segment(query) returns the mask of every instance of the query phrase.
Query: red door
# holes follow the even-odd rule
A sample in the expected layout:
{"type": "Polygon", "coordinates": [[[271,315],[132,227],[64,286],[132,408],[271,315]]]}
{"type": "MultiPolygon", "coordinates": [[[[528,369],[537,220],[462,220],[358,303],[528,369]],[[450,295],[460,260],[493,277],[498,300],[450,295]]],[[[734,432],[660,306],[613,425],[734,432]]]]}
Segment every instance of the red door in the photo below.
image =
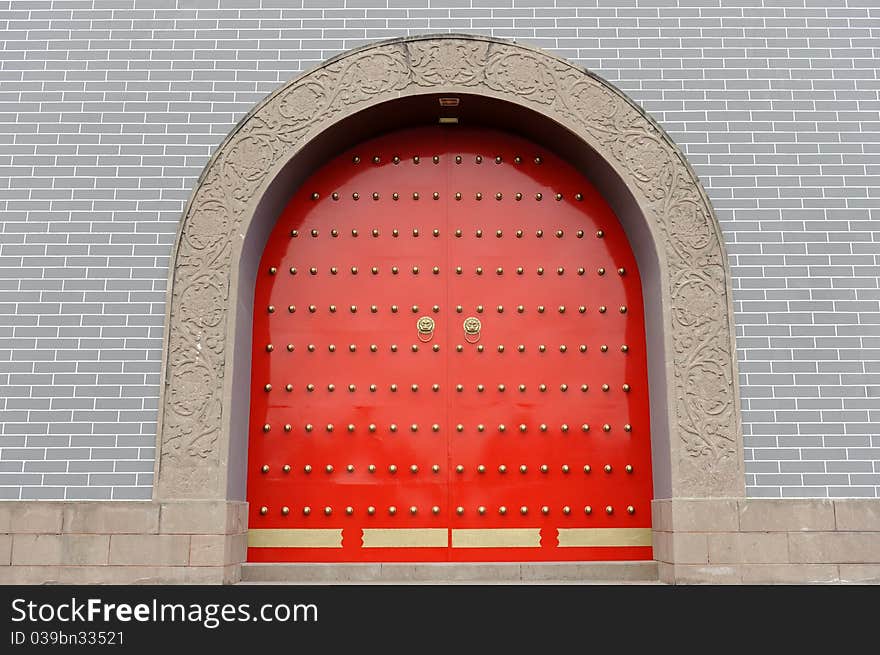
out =
{"type": "Polygon", "coordinates": [[[498,131],[432,127],[396,132],[362,144],[325,165],[297,190],[268,240],[256,283],[248,471],[249,561],[517,561],[650,559],[651,462],[643,306],[638,270],[624,231],[598,191],[569,165],[535,144],[498,131]]]}

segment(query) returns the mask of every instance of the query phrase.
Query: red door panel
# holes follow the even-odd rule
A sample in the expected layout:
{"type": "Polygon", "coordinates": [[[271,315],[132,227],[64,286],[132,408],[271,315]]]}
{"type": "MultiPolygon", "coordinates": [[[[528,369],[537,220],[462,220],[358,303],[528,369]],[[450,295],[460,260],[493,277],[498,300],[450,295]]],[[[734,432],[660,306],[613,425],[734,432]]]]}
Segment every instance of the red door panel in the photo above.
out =
{"type": "Polygon", "coordinates": [[[598,191],[570,166],[527,141],[500,132],[435,127],[393,133],[360,145],[319,169],[293,196],[266,245],[256,286],[248,484],[250,561],[485,561],[650,559],[651,479],[647,380],[642,296],[637,267],[624,232],[598,191]]]}

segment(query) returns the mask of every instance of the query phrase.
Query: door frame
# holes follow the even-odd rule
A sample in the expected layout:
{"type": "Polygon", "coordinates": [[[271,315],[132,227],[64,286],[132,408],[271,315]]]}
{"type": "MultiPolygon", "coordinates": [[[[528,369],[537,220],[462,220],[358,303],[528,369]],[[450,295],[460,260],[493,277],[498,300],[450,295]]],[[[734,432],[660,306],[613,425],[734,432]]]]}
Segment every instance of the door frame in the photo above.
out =
{"type": "Polygon", "coordinates": [[[237,124],[207,163],[184,210],[171,258],[167,293],[162,386],[160,391],[154,500],[243,500],[245,496],[253,291],[257,265],[270,229],[293,189],[328,158],[348,146],[394,127],[452,119],[514,131],[564,156],[602,190],[628,234],[642,274],[646,313],[655,499],[744,497],[743,449],[733,323],[731,276],[720,227],[705,191],[679,148],[655,121],[621,91],[589,71],[541,50],[488,37],[452,34],[415,37],[380,42],[344,53],[279,88],[256,106],[237,124]],[[441,98],[458,99],[456,108],[440,102],[441,98]]]}

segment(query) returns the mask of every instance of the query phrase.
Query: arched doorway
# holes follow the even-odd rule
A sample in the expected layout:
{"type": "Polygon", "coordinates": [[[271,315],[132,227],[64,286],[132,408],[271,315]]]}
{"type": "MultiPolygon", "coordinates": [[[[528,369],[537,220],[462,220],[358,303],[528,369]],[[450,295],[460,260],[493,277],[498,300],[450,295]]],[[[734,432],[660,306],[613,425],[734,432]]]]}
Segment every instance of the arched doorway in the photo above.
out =
{"type": "MultiPolygon", "coordinates": [[[[723,499],[729,509],[744,493],[743,457],[732,316],[730,273],[717,220],[695,173],[667,134],[639,107],[611,84],[571,63],[527,46],[470,35],[432,35],[377,43],[340,55],[281,87],[254,108],[231,132],[206,165],[185,209],[172,256],[166,317],[165,354],[158,420],[155,500],[199,516],[210,506],[206,521],[236,538],[235,562],[245,559],[246,521],[239,518],[247,482],[254,294],[260,261],[269,236],[292,193],[329,159],[357,143],[402,127],[435,124],[439,119],[460,119],[461,125],[488,125],[526,138],[556,153],[599,188],[627,234],[642,279],[650,402],[655,556],[671,563],[670,540],[681,526],[689,526],[693,499],[723,499]],[[460,106],[448,110],[446,100],[460,100],[460,106]]],[[[352,567],[319,567],[331,579],[352,567]]]]}
{"type": "Polygon", "coordinates": [[[453,125],[400,129],[362,143],[335,156],[299,186],[276,223],[263,252],[255,283],[248,465],[249,561],[522,561],[651,559],[651,444],[644,313],[639,269],[623,228],[600,192],[579,172],[547,148],[506,132],[453,125]]]}

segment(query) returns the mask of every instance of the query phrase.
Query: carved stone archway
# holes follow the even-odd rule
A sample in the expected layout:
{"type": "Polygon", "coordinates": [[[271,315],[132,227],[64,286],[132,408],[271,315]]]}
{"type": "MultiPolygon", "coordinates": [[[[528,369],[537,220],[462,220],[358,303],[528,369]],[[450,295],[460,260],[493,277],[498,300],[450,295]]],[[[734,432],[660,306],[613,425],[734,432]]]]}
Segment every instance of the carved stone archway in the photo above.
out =
{"type": "Polygon", "coordinates": [[[652,433],[665,435],[654,444],[655,469],[666,468],[665,483],[654,495],[659,498],[698,498],[741,497],[744,493],[743,459],[729,271],[719,226],[704,190],[683,155],[664,131],[629,98],[605,81],[575,65],[534,48],[483,37],[450,35],[391,40],[348,52],[286,84],[261,102],[236,126],[207,164],[185,209],[172,258],[166,321],[164,373],[159,412],[157,471],[154,497],[158,500],[203,499],[241,499],[229,468],[244,459],[240,398],[235,379],[249,378],[248,361],[251,339],[236,339],[252,312],[242,291],[249,283],[241,265],[250,253],[262,251],[258,236],[250,243],[256,214],[278,178],[296,161],[307,167],[315,160],[309,148],[328,134],[342,132],[347,121],[370,110],[440,93],[482,98],[506,105],[566,132],[571,147],[594,153],[631,198],[654,261],[656,298],[645,305],[655,316],[652,388],[652,433]]]}

